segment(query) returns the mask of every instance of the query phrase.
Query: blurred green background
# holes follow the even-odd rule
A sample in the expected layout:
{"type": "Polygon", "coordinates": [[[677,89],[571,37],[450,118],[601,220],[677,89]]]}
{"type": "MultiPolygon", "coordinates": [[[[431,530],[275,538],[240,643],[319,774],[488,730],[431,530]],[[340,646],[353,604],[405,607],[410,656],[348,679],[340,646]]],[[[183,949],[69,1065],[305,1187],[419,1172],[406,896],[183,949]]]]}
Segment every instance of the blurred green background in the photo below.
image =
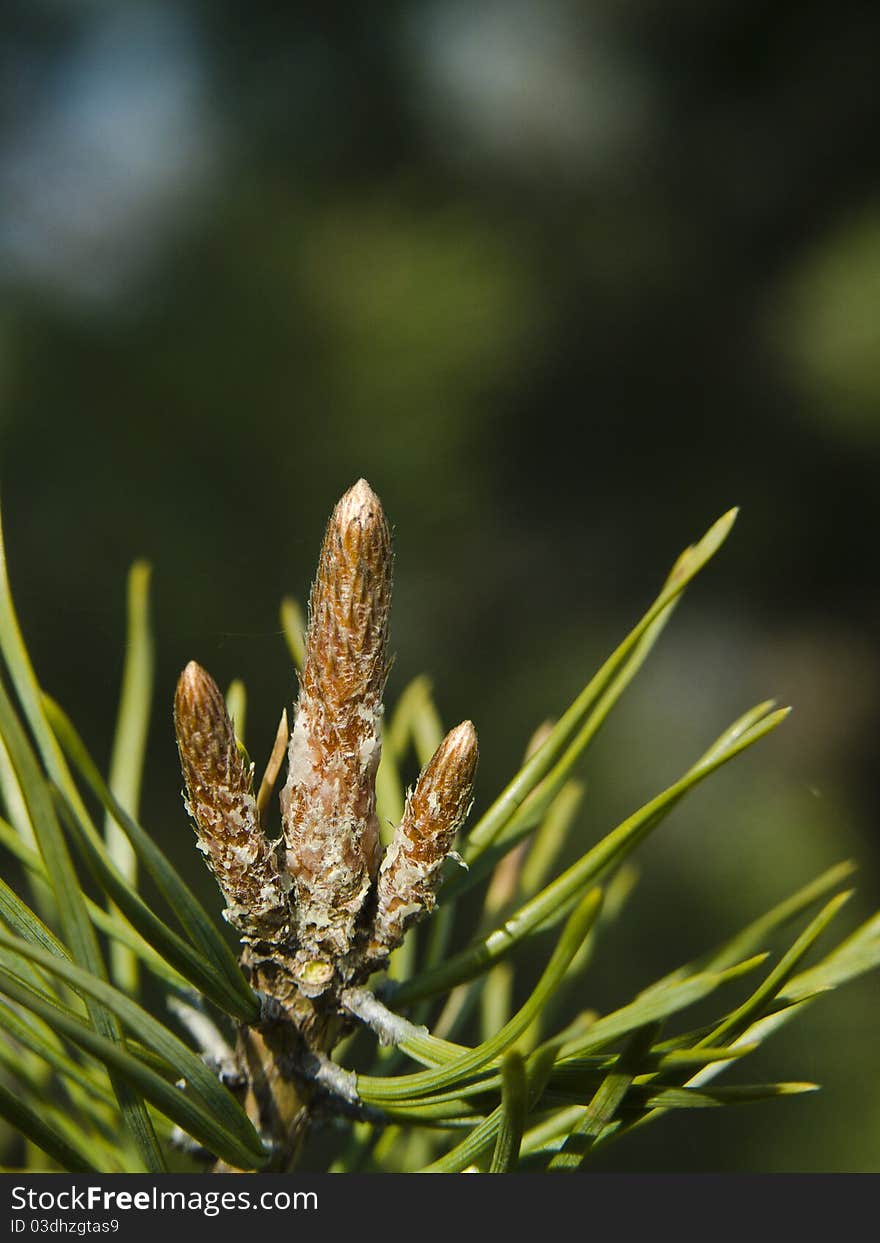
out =
{"type": "MultiPolygon", "coordinates": [[[[295,688],[276,618],[282,593],[305,595],[332,503],[359,474],[372,481],[398,531],[391,699],[415,673],[429,672],[446,723],[473,716],[482,740],[478,800],[485,805],[514,767],[535,724],[560,711],[650,600],[677,552],[733,503],[743,507],[732,541],[689,594],[651,662],[583,764],[589,795],[577,829],[580,850],[686,767],[735,715],[769,694],[797,708],[784,729],[692,796],[639,855],[641,882],[627,914],[598,954],[583,1005],[609,1006],[714,942],[839,858],[856,855],[862,867],[852,924],[880,900],[880,849],[874,800],[878,691],[877,468],[880,461],[880,96],[875,85],[880,9],[853,2],[457,0],[385,5],[7,0],[0,13],[0,473],[13,585],[38,672],[101,757],[108,757],[123,652],[124,574],[135,555],[153,561],[160,664],[144,814],[209,895],[181,806],[169,707],[178,670],[195,656],[222,682],[241,675],[249,686],[249,747],[261,757],[295,688]]],[[[871,977],[816,1007],[779,1037],[749,1077],[817,1079],[820,1096],[670,1119],[604,1154],[602,1167],[652,1170],[863,1170],[880,1168],[880,1002],[871,977]]]]}

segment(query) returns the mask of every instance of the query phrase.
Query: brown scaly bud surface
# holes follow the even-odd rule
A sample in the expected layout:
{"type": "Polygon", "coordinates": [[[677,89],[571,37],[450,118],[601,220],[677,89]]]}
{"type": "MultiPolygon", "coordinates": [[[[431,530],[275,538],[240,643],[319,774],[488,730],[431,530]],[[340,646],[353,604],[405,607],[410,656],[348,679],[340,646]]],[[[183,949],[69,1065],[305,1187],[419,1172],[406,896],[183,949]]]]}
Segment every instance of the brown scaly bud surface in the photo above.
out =
{"type": "Polygon", "coordinates": [[[297,950],[294,974],[303,993],[318,997],[344,965],[357,935],[358,921],[378,870],[380,849],[375,802],[375,778],[380,756],[381,698],[387,672],[387,642],[392,560],[390,531],[378,497],[362,479],[339,500],[328,525],[311,594],[305,660],[288,755],[288,774],[281,800],[288,869],[294,878],[297,950]]]}
{"type": "Polygon", "coordinates": [[[393,837],[381,866],[378,883],[378,901],[371,955],[378,959],[400,944],[409,925],[434,908],[442,865],[470,808],[478,759],[477,735],[472,723],[466,720],[448,734],[422,772],[407,800],[403,818],[393,837]]]}
{"type": "Polygon", "coordinates": [[[175,728],[187,796],[186,806],[195,823],[198,844],[228,904],[224,916],[249,942],[285,938],[289,928],[289,908],[274,849],[263,834],[252,789],[252,772],[240,752],[220,688],[195,661],[188,663],[177,684],[174,707],[175,728]]]}

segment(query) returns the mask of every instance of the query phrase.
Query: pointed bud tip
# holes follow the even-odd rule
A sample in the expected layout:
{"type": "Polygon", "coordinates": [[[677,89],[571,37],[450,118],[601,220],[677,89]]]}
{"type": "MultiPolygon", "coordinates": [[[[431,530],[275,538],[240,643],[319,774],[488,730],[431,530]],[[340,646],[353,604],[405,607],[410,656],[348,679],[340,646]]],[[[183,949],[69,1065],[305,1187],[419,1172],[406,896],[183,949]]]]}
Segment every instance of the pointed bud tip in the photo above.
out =
{"type": "Polygon", "coordinates": [[[225,714],[225,702],[215,680],[194,660],[190,660],[180,675],[175,692],[175,708],[178,714],[185,708],[191,711],[201,711],[212,710],[214,714],[218,713],[221,703],[225,714]]]}
{"type": "Polygon", "coordinates": [[[477,734],[476,729],[472,721],[466,719],[447,734],[448,744],[469,750],[477,747],[477,734]]]}
{"type": "Polygon", "coordinates": [[[190,660],[180,674],[177,685],[177,696],[185,695],[196,696],[202,692],[206,684],[211,682],[212,680],[205,670],[194,660],[190,660]]]}
{"type": "Polygon", "coordinates": [[[361,478],[343,495],[336,507],[334,516],[336,521],[344,525],[357,521],[362,525],[385,516],[380,499],[366,480],[361,478]]]}
{"type": "Polygon", "coordinates": [[[189,684],[195,682],[205,675],[205,672],[199,664],[194,660],[190,660],[185,667],[180,676],[179,682],[189,684]]]}
{"type": "Polygon", "coordinates": [[[191,697],[199,681],[200,667],[195,661],[190,660],[180,674],[175,688],[175,702],[179,701],[185,697],[191,697]]]}
{"type": "Polygon", "coordinates": [[[479,756],[477,733],[473,721],[465,720],[448,733],[435,754],[435,760],[439,767],[446,769],[451,765],[457,769],[459,778],[472,783],[479,756]]]}

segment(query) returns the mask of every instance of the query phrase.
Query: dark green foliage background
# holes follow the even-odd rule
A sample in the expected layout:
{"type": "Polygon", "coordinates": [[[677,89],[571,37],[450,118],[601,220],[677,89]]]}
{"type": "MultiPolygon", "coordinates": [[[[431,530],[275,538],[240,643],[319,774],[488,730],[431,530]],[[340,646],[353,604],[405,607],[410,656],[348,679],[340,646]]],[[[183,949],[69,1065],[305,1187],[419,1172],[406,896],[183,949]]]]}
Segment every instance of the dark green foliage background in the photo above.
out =
{"type": "MultiPolygon", "coordinates": [[[[626,3],[295,5],[34,3],[4,5],[0,236],[4,300],[0,326],[0,470],[13,585],[38,672],[100,756],[108,755],[122,656],[124,572],[135,555],[153,560],[160,665],[144,816],[208,895],[181,807],[170,714],[174,678],[189,657],[249,685],[249,747],[262,757],[295,687],[276,621],[282,593],[305,594],[331,503],[361,473],[373,483],[398,529],[391,697],[417,672],[429,672],[446,722],[472,715],[482,736],[481,801],[490,798],[516,763],[534,724],[561,709],[652,597],[675,554],[732,503],[744,509],[730,544],[685,601],[649,665],[589,757],[580,849],[687,766],[736,714],[769,693],[797,709],[785,729],[701,790],[642,853],[640,890],[595,962],[591,1000],[607,1006],[731,931],[839,857],[861,859],[859,917],[880,897],[875,764],[878,713],[876,483],[880,444],[880,180],[876,62],[880,12],[854,4],[626,3]],[[99,120],[137,150],[150,87],[124,112],[126,56],[157,93],[188,73],[171,129],[193,140],[163,197],[73,199],[79,232],[64,218],[63,185],[101,183],[62,123],[90,98],[99,120]],[[27,156],[56,124],[54,157],[28,175],[27,156]],[[37,260],[20,242],[31,225],[39,241],[37,260]]],[[[877,1169],[880,1144],[877,981],[868,976],[785,1032],[766,1055],[766,1077],[818,1079],[821,1096],[672,1118],[602,1155],[603,1167],[652,1169],[877,1169]]]]}

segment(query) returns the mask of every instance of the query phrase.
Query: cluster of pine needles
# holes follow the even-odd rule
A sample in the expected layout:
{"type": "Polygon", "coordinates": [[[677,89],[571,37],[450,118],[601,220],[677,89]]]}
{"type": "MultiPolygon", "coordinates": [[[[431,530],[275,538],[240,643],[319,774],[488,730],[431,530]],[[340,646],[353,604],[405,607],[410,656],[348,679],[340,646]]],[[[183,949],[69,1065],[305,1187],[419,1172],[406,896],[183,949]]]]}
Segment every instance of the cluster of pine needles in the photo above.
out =
{"type": "MultiPolygon", "coordinates": [[[[633,851],[695,786],[778,727],[787,713],[762,702],[729,726],[682,775],[567,866],[561,864],[583,793],[576,772],[586,750],[658,639],[683,592],[723,543],[736,516],[731,511],[681,556],[646,614],[554,724],[539,729],[519,771],[485,809],[478,808],[445,861],[435,909],[369,977],[349,990],[334,1045],[292,1067],[308,1090],[309,1130],[322,1132],[332,1171],[571,1171],[588,1164],[592,1151],[676,1110],[726,1106],[808,1091],[813,1085],[793,1081],[720,1086],[718,1079],[820,995],[880,964],[880,915],[805,962],[845,902],[849,862],[832,868],[719,945],[672,971],[608,1013],[561,1013],[560,998],[590,999],[584,974],[596,943],[629,913],[633,851]],[[514,1009],[513,971],[518,961],[547,946],[549,933],[556,940],[525,1002],[514,1009]],[[775,934],[788,925],[801,926],[783,953],[768,955],[775,934]],[[718,1009],[712,1020],[690,1028],[686,1015],[697,1003],[718,1009]],[[472,1047],[455,1039],[476,1027],[483,1039],[472,1047]]],[[[68,716],[40,687],[20,629],[0,548],[0,797],[0,843],[7,862],[0,885],[0,1102],[7,1167],[111,1173],[211,1168],[249,1171],[288,1168],[243,1097],[235,1042],[266,1023],[266,1005],[217,910],[207,911],[137,815],[153,683],[147,566],[136,564],[129,578],[126,658],[111,767],[104,777],[68,716]],[[139,891],[138,877],[147,875],[160,905],[139,891]]],[[[374,798],[384,845],[408,807],[401,773],[430,763],[445,735],[426,679],[412,681],[385,720],[374,798]]],[[[280,612],[293,661],[303,667],[303,617],[293,599],[280,612]]],[[[239,748],[244,749],[245,689],[236,681],[225,698],[239,748]]]]}

